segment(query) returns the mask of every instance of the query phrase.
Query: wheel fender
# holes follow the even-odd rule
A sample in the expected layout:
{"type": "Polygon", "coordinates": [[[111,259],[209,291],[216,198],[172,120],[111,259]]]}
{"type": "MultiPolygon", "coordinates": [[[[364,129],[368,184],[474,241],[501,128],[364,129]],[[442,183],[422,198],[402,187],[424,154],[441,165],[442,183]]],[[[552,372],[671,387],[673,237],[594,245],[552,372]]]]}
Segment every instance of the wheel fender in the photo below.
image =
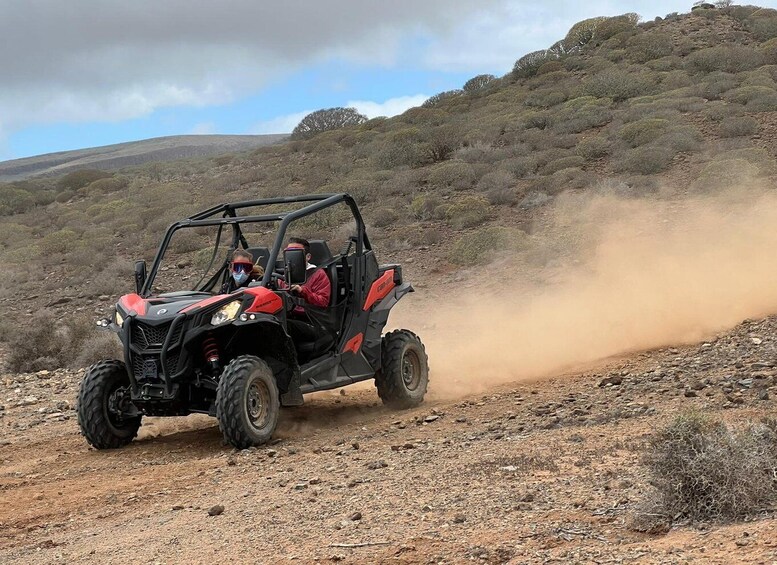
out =
{"type": "Polygon", "coordinates": [[[411,292],[415,291],[410,283],[404,283],[394,288],[386,297],[385,297],[376,304],[373,308],[374,312],[390,310],[402,297],[411,292]]]}

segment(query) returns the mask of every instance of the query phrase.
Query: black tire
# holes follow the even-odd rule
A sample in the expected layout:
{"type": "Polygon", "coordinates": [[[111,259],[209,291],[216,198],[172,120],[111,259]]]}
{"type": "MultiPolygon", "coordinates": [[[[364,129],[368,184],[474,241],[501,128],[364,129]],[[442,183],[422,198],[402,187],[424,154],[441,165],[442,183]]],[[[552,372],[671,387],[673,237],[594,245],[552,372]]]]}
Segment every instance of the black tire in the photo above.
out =
{"type": "Polygon", "coordinates": [[[382,343],[382,367],[375,377],[375,383],[379,396],[384,404],[393,408],[409,408],[419,405],[423,400],[428,387],[428,358],[421,340],[413,333],[407,330],[397,330],[384,335],[382,343]]]}
{"type": "Polygon", "coordinates": [[[264,444],[271,439],[277,425],[280,409],[278,388],[272,370],[261,358],[245,355],[235,358],[224,370],[219,381],[216,402],[216,413],[219,424],[225,439],[236,448],[241,449],[264,444]]]}
{"type": "Polygon", "coordinates": [[[110,408],[116,405],[114,396],[121,387],[129,387],[130,383],[125,364],[116,360],[104,360],[96,363],[87,369],[80,387],[77,404],[77,417],[81,432],[89,444],[98,449],[115,449],[129,444],[136,436],[143,416],[123,416],[110,408]]]}

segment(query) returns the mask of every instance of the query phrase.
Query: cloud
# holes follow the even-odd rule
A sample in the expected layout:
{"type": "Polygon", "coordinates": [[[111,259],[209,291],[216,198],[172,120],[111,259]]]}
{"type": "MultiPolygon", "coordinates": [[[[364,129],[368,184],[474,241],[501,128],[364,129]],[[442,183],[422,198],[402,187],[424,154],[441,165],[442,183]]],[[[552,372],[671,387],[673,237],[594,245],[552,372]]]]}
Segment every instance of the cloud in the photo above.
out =
{"type": "Polygon", "coordinates": [[[402,96],[389,99],[381,103],[377,102],[360,100],[350,101],[345,104],[346,107],[354,107],[361,113],[370,118],[381,116],[391,117],[400,114],[413,107],[419,106],[430,96],[425,94],[417,94],[410,96],[402,96]]]}
{"type": "Polygon", "coordinates": [[[192,129],[190,130],[190,134],[199,135],[203,135],[212,134],[216,133],[216,127],[214,122],[201,122],[194,125],[192,129]]]}
{"type": "Polygon", "coordinates": [[[250,129],[250,133],[257,134],[279,134],[283,133],[287,134],[291,132],[302,119],[313,110],[305,110],[303,111],[276,117],[269,120],[260,122],[250,129]]]}
{"type": "Polygon", "coordinates": [[[121,120],[144,116],[161,107],[223,104],[248,94],[304,66],[331,59],[376,65],[392,65],[407,37],[443,34],[453,29],[464,16],[503,0],[399,0],[389,3],[372,0],[357,2],[350,0],[262,2],[251,0],[181,0],[124,2],[109,0],[96,4],[87,0],[41,0],[19,3],[0,3],[0,36],[11,49],[0,50],[0,114],[6,131],[37,123],[121,120]]]}

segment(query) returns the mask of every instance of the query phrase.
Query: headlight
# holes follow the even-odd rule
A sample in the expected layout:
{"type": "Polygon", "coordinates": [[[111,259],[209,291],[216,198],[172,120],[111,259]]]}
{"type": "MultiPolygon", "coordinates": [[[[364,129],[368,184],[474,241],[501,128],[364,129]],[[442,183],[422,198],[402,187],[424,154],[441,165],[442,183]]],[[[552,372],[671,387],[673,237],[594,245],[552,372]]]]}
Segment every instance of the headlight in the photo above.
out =
{"type": "Polygon", "coordinates": [[[122,327],[124,322],[124,318],[123,317],[118,310],[115,313],[115,323],[120,327],[122,327]]]}
{"type": "Polygon", "coordinates": [[[241,301],[233,301],[221,307],[218,311],[214,313],[211,319],[211,325],[220,325],[235,319],[241,307],[241,301]]]}

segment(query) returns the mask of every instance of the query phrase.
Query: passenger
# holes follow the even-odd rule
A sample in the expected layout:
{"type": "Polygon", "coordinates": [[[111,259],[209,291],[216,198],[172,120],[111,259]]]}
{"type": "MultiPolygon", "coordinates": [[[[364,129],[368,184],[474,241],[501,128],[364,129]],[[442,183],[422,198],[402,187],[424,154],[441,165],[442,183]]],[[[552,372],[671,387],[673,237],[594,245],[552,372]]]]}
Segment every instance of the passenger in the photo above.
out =
{"type": "Polygon", "coordinates": [[[246,287],[251,282],[261,279],[264,274],[264,269],[259,265],[254,265],[252,255],[248,252],[242,249],[237,249],[233,252],[230,264],[230,278],[222,285],[221,294],[229,294],[240,288],[246,287]]]}

